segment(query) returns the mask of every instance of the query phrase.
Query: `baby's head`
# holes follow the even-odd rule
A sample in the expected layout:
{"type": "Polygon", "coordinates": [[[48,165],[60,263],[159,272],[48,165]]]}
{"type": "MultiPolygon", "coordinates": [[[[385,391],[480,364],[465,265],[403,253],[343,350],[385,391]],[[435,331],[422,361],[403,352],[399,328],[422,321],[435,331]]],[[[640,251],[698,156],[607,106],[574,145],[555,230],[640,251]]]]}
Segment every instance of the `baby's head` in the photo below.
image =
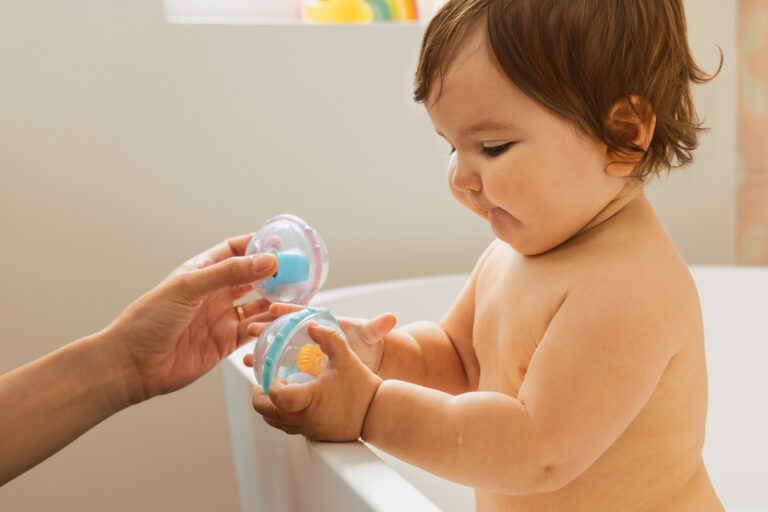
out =
{"type": "Polygon", "coordinates": [[[582,230],[605,207],[625,190],[637,188],[646,178],[691,161],[701,127],[691,97],[690,84],[711,80],[695,63],[687,43],[685,20],[681,0],[449,0],[430,22],[424,36],[415,83],[414,99],[424,103],[439,133],[452,144],[451,189],[460,201],[490,221],[496,235],[525,253],[534,254],[556,246],[582,230]],[[541,231],[552,218],[560,220],[543,236],[541,231]],[[535,242],[524,227],[539,229],[535,242]]]}

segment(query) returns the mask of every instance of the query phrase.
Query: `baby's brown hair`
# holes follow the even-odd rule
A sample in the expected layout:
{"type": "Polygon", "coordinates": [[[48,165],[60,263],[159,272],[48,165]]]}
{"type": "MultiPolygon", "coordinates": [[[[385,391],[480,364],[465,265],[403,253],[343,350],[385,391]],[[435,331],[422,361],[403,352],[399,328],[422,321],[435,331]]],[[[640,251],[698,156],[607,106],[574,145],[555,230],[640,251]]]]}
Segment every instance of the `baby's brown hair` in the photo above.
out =
{"type": "Polygon", "coordinates": [[[432,18],[424,33],[414,85],[414,100],[424,103],[435,80],[439,76],[441,90],[448,67],[477,23],[484,22],[486,42],[501,70],[524,93],[557,115],[573,122],[581,131],[598,139],[617,155],[637,161],[633,175],[641,180],[689,163],[703,127],[697,116],[691,96],[690,83],[706,83],[718,74],[722,65],[722,50],[719,69],[710,77],[695,64],[687,40],[687,30],[682,0],[449,0],[432,18]],[[656,120],[653,136],[646,150],[634,143],[634,130],[609,125],[606,118],[612,106],[635,95],[643,99],[647,107],[639,111],[634,103],[629,102],[640,120],[655,114],[656,120]]]}

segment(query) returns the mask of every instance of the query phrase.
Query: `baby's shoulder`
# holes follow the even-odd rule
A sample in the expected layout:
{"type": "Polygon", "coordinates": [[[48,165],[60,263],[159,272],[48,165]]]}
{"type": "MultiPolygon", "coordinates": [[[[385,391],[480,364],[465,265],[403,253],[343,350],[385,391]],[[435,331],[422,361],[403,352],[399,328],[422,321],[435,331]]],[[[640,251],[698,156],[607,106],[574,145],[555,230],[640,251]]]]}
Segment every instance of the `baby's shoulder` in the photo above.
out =
{"type": "Polygon", "coordinates": [[[666,296],[670,300],[696,291],[689,269],[673,245],[645,247],[638,245],[613,248],[614,250],[595,253],[586,253],[581,268],[585,281],[597,283],[602,286],[624,289],[625,291],[638,290],[650,295],[666,296]]]}
{"type": "Polygon", "coordinates": [[[652,298],[657,308],[667,306],[684,301],[698,301],[695,286],[689,270],[682,258],[673,246],[659,247],[628,246],[598,251],[587,252],[573,259],[575,264],[565,266],[573,269],[573,287],[581,286],[591,289],[614,290],[617,295],[635,299],[652,298]]]}
{"type": "Polygon", "coordinates": [[[701,328],[701,311],[696,287],[688,268],[676,251],[639,252],[614,253],[610,259],[597,258],[580,266],[580,270],[571,282],[569,293],[582,298],[586,308],[595,304],[604,309],[605,318],[624,319],[626,329],[648,329],[653,325],[659,339],[674,340],[672,350],[676,353],[690,339],[699,337],[701,328]]]}

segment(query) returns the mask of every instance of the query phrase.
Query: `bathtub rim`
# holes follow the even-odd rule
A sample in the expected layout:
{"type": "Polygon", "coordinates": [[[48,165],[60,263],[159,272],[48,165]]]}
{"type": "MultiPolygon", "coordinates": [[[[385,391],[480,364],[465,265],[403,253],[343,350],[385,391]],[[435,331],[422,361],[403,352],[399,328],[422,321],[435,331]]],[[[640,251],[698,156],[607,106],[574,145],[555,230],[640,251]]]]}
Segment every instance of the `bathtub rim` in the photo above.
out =
{"type": "MultiPolygon", "coordinates": [[[[307,447],[333,474],[341,480],[372,510],[418,510],[428,512],[438,512],[440,508],[379,456],[361,440],[342,443],[321,442],[304,439],[307,447]]],[[[421,284],[443,282],[469,278],[469,274],[460,273],[434,276],[383,281],[337,288],[319,292],[311,302],[311,306],[323,307],[323,304],[345,298],[412,286],[421,284]]],[[[254,372],[242,363],[243,355],[252,351],[255,340],[250,340],[230,354],[223,362],[226,366],[225,372],[235,371],[246,378],[248,383],[253,387],[258,386],[254,372]]]]}

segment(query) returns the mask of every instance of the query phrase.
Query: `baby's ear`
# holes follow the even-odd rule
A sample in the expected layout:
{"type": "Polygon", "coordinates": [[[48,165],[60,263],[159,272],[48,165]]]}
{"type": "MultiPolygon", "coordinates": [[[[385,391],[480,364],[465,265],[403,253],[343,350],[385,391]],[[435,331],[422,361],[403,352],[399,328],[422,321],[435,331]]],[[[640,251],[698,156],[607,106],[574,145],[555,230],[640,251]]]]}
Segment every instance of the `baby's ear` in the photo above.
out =
{"type": "MultiPolygon", "coordinates": [[[[635,145],[645,151],[651,143],[656,123],[656,117],[650,104],[640,96],[630,95],[629,97],[621,99],[612,106],[607,116],[607,122],[608,126],[622,143],[635,145]]],[[[621,162],[608,166],[607,171],[611,174],[617,176],[626,176],[633,170],[634,166],[642,157],[642,153],[630,154],[619,154],[609,149],[609,156],[621,162]]]]}

